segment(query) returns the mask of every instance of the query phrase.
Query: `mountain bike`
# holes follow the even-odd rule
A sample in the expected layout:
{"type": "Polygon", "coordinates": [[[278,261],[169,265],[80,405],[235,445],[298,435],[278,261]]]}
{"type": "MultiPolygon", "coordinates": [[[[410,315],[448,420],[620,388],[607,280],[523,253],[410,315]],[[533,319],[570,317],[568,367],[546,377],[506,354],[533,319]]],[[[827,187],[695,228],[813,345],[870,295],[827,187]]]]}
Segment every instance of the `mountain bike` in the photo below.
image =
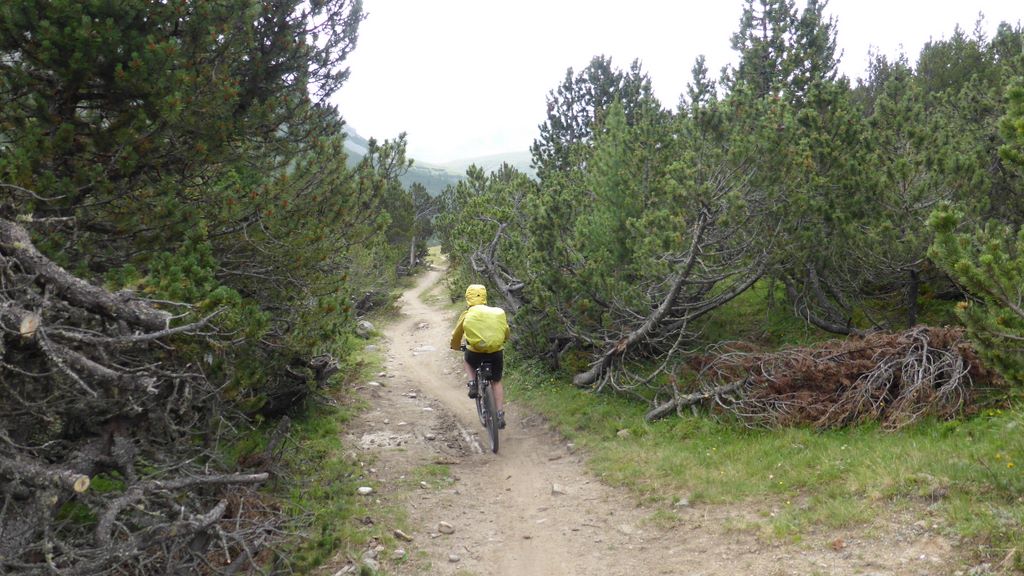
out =
{"type": "MultiPolygon", "coordinates": [[[[475,400],[478,416],[481,424],[487,430],[492,453],[497,453],[499,448],[499,422],[493,388],[491,387],[492,367],[491,362],[483,361],[475,371],[479,394],[475,400]]],[[[465,351],[465,345],[461,348],[465,351]]]]}

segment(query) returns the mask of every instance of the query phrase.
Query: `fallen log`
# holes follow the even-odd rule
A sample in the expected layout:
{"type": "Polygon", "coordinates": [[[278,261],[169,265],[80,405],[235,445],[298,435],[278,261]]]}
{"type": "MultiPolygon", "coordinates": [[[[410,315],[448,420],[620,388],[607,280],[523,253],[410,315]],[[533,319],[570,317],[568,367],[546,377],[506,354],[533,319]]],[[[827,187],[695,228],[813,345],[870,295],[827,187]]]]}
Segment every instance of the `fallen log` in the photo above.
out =
{"type": "Polygon", "coordinates": [[[38,463],[29,461],[15,457],[0,455],[0,476],[38,488],[46,489],[55,488],[77,493],[83,493],[90,487],[90,477],[72,470],[47,467],[38,463]]]}
{"type": "Polygon", "coordinates": [[[59,296],[70,303],[101,315],[152,331],[167,329],[171,314],[153,307],[148,303],[135,297],[129,293],[113,293],[94,285],[71,274],[38,251],[26,229],[14,221],[0,218],[0,255],[16,260],[27,273],[34,276],[36,283],[50,288],[59,296]]]}
{"type": "Polygon", "coordinates": [[[680,396],[656,407],[645,414],[645,421],[651,422],[667,416],[671,413],[685,407],[689,406],[730,393],[739,389],[748,384],[749,380],[745,379],[729,384],[698,392],[680,396]]]}

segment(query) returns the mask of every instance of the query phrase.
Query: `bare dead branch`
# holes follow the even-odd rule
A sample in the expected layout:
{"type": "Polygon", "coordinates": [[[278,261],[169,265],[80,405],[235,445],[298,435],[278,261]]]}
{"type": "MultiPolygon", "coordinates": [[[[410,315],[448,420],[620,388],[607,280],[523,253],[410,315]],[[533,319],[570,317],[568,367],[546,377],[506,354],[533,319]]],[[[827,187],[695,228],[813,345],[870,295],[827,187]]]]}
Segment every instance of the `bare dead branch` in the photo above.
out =
{"type": "Polygon", "coordinates": [[[48,333],[70,340],[95,344],[108,344],[118,346],[127,346],[144,343],[179,334],[194,334],[201,328],[209,324],[215,317],[224,312],[226,308],[220,308],[196,322],[189,324],[148,333],[116,337],[91,335],[80,331],[74,331],[58,328],[51,328],[47,330],[48,333]]]}
{"type": "Polygon", "coordinates": [[[28,273],[36,276],[36,282],[52,288],[57,294],[71,303],[102,315],[153,331],[166,330],[170,313],[152,307],[146,302],[126,293],[113,294],[74,276],[40,253],[35,247],[28,232],[15,222],[0,217],[0,255],[15,260],[28,273]]]}
{"type": "Polygon", "coordinates": [[[736,391],[747,384],[747,380],[742,380],[713,388],[709,390],[679,396],[654,408],[645,414],[645,420],[649,422],[663,418],[680,409],[686,407],[709,400],[714,399],[725,394],[736,391]]]}
{"type": "Polygon", "coordinates": [[[257,483],[265,481],[268,476],[267,472],[253,474],[230,474],[206,476],[185,477],[168,480],[150,480],[139,483],[127,489],[123,495],[113,500],[100,518],[95,531],[97,542],[103,546],[109,546],[111,542],[111,532],[117,516],[126,508],[140,501],[151,493],[159,491],[173,491],[200,485],[257,483]]]}

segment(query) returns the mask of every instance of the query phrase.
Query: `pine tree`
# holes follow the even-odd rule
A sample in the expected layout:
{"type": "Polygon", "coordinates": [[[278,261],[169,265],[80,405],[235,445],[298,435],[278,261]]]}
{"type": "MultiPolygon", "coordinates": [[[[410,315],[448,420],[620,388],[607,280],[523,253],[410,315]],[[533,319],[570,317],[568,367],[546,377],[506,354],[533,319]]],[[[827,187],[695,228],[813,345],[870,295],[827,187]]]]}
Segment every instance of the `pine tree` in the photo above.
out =
{"type": "Polygon", "coordinates": [[[547,100],[548,109],[546,121],[539,127],[540,134],[531,147],[533,162],[539,178],[543,179],[553,172],[564,172],[579,166],[586,156],[585,150],[592,142],[595,124],[600,122],[610,106],[616,99],[621,101],[629,124],[633,124],[640,101],[653,97],[649,76],[642,71],[639,61],[634,61],[627,72],[614,67],[610,57],[596,56],[585,69],[574,75],[572,68],[567,70],[565,78],[558,88],[549,93],[547,100]]]}
{"type": "Polygon", "coordinates": [[[495,302],[503,302],[508,312],[514,315],[527,303],[529,296],[524,293],[524,278],[530,273],[527,263],[529,247],[527,237],[525,204],[535,195],[537,186],[528,176],[504,163],[499,170],[488,174],[475,165],[468,168],[465,179],[446,189],[438,199],[438,214],[434,223],[434,228],[441,241],[441,248],[448,256],[450,262],[448,280],[454,298],[460,298],[469,283],[481,283],[490,286],[495,302]]]}
{"type": "MultiPolygon", "coordinates": [[[[963,221],[964,213],[945,206],[933,213],[930,222],[937,236],[929,254],[977,299],[960,303],[958,312],[983,357],[1009,381],[1016,384],[1024,384],[1024,294],[1024,229],[1019,222],[1009,226],[993,220],[972,232],[958,232],[957,227],[963,221]]],[[[1001,155],[1019,176],[1024,175],[1024,83],[1020,81],[1008,91],[1009,108],[1000,126],[1006,143],[1000,149],[1001,155]]]]}
{"type": "MultiPolygon", "coordinates": [[[[763,217],[779,223],[780,237],[772,239],[774,262],[771,273],[786,289],[796,311],[805,320],[827,330],[846,334],[859,328],[852,323],[863,283],[858,270],[850,266],[858,235],[857,224],[871,219],[868,211],[872,205],[862,169],[869,153],[861,143],[866,130],[861,112],[855,106],[847,79],[836,77],[835,22],[824,17],[825,2],[810,2],[801,14],[788,0],[760,0],[759,4],[748,2],[733,42],[741,63],[724,78],[731,89],[728,101],[733,103],[736,115],[763,114],[766,109],[777,110],[776,136],[764,136],[774,144],[777,161],[756,175],[774,201],[763,217]]],[[[755,118],[749,131],[762,134],[755,118]]]]}
{"type": "Polygon", "coordinates": [[[738,31],[732,37],[732,49],[741,55],[737,69],[731,70],[726,81],[733,91],[744,86],[751,97],[759,99],[775,94],[787,85],[796,63],[791,53],[794,28],[799,19],[793,0],[746,0],[738,31]]]}
{"type": "Polygon", "coordinates": [[[433,220],[438,208],[438,203],[435,198],[429,195],[425,187],[419,183],[414,183],[408,190],[412,203],[413,224],[411,233],[408,265],[410,269],[414,268],[418,259],[424,258],[427,253],[426,241],[433,233],[433,220]]]}
{"type": "MultiPolygon", "coordinates": [[[[576,278],[584,266],[579,246],[586,243],[586,238],[565,233],[575,229],[580,218],[589,213],[594,203],[594,191],[589,188],[596,180],[588,175],[597,140],[605,129],[613,103],[618,102],[628,131],[640,123],[655,122],[662,113],[660,104],[653,95],[650,80],[635,61],[627,72],[613,67],[609,58],[595,57],[587,68],[575,75],[569,70],[563,83],[548,96],[548,119],[540,128],[540,136],[531,148],[541,190],[524,204],[529,237],[534,248],[530,250],[529,276],[533,281],[528,289],[535,307],[542,310],[537,316],[537,322],[547,322],[550,318],[566,320],[574,314],[568,309],[581,306],[576,278]]],[[[550,330],[537,328],[539,332],[554,339],[564,336],[564,330],[553,323],[550,330]]],[[[591,299],[581,304],[589,310],[591,299]]]]}
{"type": "Polygon", "coordinates": [[[877,89],[869,120],[871,157],[868,171],[876,176],[870,183],[876,190],[872,218],[863,223],[856,266],[862,270],[867,281],[862,290],[871,297],[864,305],[874,308],[888,300],[890,307],[903,314],[907,327],[918,322],[918,299],[925,284],[939,280],[928,276],[931,267],[926,254],[933,236],[925,221],[934,206],[941,202],[962,198],[964,191],[957,178],[945,171],[944,162],[952,150],[942,142],[952,139],[945,117],[929,117],[925,112],[926,98],[905,63],[898,62],[889,67],[881,84],[877,89]]]}

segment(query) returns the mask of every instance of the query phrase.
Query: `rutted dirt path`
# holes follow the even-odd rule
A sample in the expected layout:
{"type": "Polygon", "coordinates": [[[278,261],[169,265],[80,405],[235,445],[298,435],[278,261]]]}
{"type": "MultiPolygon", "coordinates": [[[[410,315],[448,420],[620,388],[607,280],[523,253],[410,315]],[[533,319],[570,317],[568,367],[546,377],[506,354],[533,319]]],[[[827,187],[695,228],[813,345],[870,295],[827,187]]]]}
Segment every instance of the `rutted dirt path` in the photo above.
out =
{"type": "MultiPolygon", "coordinates": [[[[367,498],[407,511],[410,541],[375,550],[376,560],[389,575],[508,575],[525,576],[698,574],[703,575],[766,574],[851,574],[894,575],[953,574],[955,570],[950,542],[936,532],[926,510],[857,530],[808,535],[798,544],[765,543],[741,526],[772,513],[771,505],[687,506],[671,510],[679,518],[670,524],[652,521],[657,510],[640,507],[626,491],[609,487],[591,475],[578,454],[539,419],[510,404],[498,456],[487,451],[473,404],[466,396],[460,354],[446,349],[453,318],[443,304],[443,290],[438,284],[442,271],[427,272],[400,300],[401,317],[386,328],[386,373],[361,387],[372,407],[350,426],[346,444],[357,448],[352,456],[366,462],[367,482],[376,491],[367,498]],[[449,534],[439,528],[443,521],[455,529],[449,534]],[[436,474],[447,466],[448,476],[436,474]]],[[[345,565],[336,561],[325,573],[344,573],[345,565]]]]}

